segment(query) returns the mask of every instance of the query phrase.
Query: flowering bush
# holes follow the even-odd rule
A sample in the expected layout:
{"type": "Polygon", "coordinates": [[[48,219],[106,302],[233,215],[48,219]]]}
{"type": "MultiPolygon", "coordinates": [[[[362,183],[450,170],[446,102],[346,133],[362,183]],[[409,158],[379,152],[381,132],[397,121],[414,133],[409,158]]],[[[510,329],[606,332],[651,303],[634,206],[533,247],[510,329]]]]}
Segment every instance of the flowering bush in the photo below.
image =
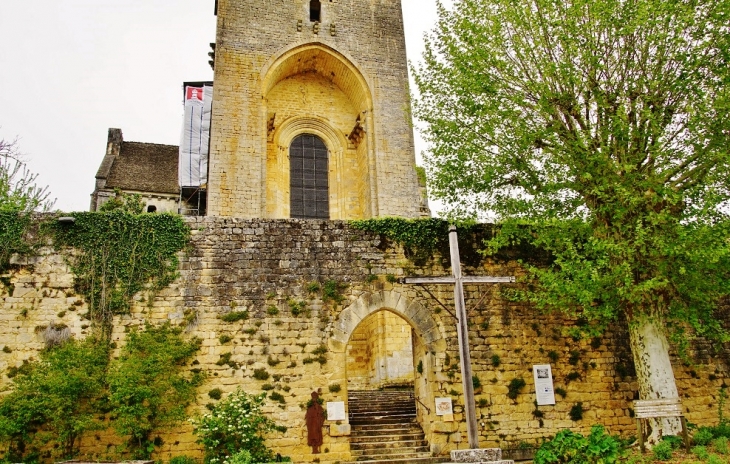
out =
{"type": "Polygon", "coordinates": [[[239,389],[218,403],[210,413],[204,415],[196,420],[192,420],[195,434],[199,437],[197,441],[205,447],[205,462],[211,464],[230,464],[231,458],[242,450],[249,451],[251,458],[251,462],[267,462],[273,460],[273,453],[265,446],[263,433],[275,429],[275,423],[261,413],[261,406],[266,398],[265,393],[257,396],[248,394],[239,389]]]}

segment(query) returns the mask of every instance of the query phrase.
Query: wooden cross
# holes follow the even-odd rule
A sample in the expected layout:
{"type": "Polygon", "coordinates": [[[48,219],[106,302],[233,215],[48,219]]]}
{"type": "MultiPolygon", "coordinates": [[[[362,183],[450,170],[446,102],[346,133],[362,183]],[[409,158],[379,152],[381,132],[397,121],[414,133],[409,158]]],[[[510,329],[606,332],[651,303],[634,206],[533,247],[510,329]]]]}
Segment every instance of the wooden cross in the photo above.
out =
{"type": "Polygon", "coordinates": [[[477,424],[469,345],[467,318],[463,290],[463,283],[508,283],[515,282],[515,277],[471,276],[464,277],[461,273],[460,259],[456,226],[449,226],[449,242],[453,277],[422,277],[406,278],[405,282],[411,284],[454,284],[454,299],[456,308],[457,330],[460,354],[460,363],[464,396],[464,404],[467,422],[468,443],[471,449],[479,449],[477,424]]]}

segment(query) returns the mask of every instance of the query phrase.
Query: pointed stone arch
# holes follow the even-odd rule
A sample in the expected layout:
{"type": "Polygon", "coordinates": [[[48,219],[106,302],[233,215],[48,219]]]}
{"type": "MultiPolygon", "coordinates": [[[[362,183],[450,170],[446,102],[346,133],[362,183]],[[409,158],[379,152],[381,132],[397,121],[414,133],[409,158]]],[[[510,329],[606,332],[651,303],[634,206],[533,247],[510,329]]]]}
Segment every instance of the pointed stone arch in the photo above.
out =
{"type": "Polygon", "coordinates": [[[429,310],[418,302],[409,300],[406,296],[394,290],[363,294],[353,303],[343,310],[335,324],[333,332],[329,340],[329,349],[336,353],[344,353],[351,336],[354,331],[361,322],[370,315],[381,310],[388,310],[400,316],[412,326],[416,334],[429,351],[440,351],[445,349],[446,343],[436,321],[432,316],[429,310]]]}

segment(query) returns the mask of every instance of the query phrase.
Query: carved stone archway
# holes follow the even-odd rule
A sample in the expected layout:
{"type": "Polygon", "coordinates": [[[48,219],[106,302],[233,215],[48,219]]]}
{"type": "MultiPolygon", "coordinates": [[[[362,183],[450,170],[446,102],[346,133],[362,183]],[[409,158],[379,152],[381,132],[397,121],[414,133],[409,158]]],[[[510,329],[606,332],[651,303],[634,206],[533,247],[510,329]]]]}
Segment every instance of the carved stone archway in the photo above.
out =
{"type": "Polygon", "coordinates": [[[353,332],[363,319],[378,311],[387,310],[399,315],[413,327],[416,334],[429,351],[441,351],[445,349],[446,343],[435,320],[430,314],[430,310],[422,305],[417,301],[411,301],[404,295],[394,290],[362,294],[355,302],[343,310],[335,324],[333,332],[329,340],[329,349],[335,353],[344,353],[348,342],[353,332]]]}

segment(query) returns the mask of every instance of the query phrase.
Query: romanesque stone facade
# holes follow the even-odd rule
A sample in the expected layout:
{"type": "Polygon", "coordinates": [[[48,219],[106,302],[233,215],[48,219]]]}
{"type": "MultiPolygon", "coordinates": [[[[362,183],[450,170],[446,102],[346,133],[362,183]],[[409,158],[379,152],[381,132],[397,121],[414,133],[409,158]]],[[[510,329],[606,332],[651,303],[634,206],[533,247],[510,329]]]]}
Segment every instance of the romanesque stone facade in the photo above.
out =
{"type": "MultiPolygon", "coordinates": [[[[219,388],[227,393],[239,388],[258,394],[266,382],[284,396],[284,403],[268,401],[265,412],[289,430],[270,434],[268,442],[277,452],[294,457],[295,462],[341,462],[351,459],[347,421],[325,423],[323,454],[313,455],[306,445],[305,406],[312,391],[320,390],[325,401],[347,401],[348,390],[412,382],[419,401],[418,418],[435,455],[466,447],[456,329],[448,309],[454,305],[449,287],[423,289],[397,280],[405,275],[448,275],[448,259],[437,254],[425,262],[411,260],[398,245],[339,221],[189,218],[193,243],[182,259],[178,281],[147,302],[140,295],[130,314],[115,319],[113,338],[122,347],[128,327],[168,322],[185,327],[188,336],[202,338],[202,348],[190,368],[207,372],[207,383],[198,390],[198,404],[190,410],[191,415],[205,411],[210,389],[219,388]],[[435,397],[452,397],[455,407],[453,417],[436,416],[433,406],[435,397]],[[250,312],[246,320],[228,324],[219,317],[233,310],[250,312]],[[272,375],[267,381],[255,380],[254,369],[264,369],[272,375]],[[401,328],[389,341],[382,337],[385,328],[401,328]]],[[[619,324],[601,338],[575,341],[566,332],[576,321],[543,314],[503,298],[496,286],[466,285],[473,367],[481,385],[477,392],[480,445],[510,447],[524,441],[532,445],[566,427],[584,433],[595,423],[605,424],[612,433],[628,435],[636,432],[630,404],[637,392],[625,327],[619,324]],[[552,364],[555,386],[562,389],[555,406],[536,407],[532,365],[552,364]],[[512,400],[507,396],[511,381],[522,378],[526,384],[512,400]],[[571,420],[569,410],[582,403],[583,420],[571,420]]],[[[87,305],[73,289],[74,279],[64,257],[48,249],[35,258],[16,260],[17,267],[0,279],[0,385],[9,387],[8,369],[35,358],[44,345],[36,327],[65,324],[76,338],[84,337],[90,329],[82,317],[87,305]]],[[[714,352],[709,346],[694,344],[691,363],[675,362],[676,381],[691,423],[710,426],[717,421],[718,393],[728,378],[728,351],[714,352]]],[[[515,261],[482,259],[466,241],[461,245],[466,274],[520,275],[520,267],[515,261]]],[[[156,457],[164,460],[179,454],[198,455],[202,452],[188,424],[161,433],[164,443],[156,457]]],[[[84,452],[103,460],[124,439],[102,432],[83,437],[81,445],[84,452]]]]}
{"type": "Polygon", "coordinates": [[[330,0],[326,1],[292,0],[283,1],[221,0],[217,3],[217,27],[208,206],[208,215],[253,218],[298,218],[290,211],[290,147],[295,137],[305,134],[317,136],[328,149],[329,219],[356,219],[383,216],[417,217],[429,214],[416,177],[412,128],[410,120],[406,54],[400,1],[330,0]]]}

